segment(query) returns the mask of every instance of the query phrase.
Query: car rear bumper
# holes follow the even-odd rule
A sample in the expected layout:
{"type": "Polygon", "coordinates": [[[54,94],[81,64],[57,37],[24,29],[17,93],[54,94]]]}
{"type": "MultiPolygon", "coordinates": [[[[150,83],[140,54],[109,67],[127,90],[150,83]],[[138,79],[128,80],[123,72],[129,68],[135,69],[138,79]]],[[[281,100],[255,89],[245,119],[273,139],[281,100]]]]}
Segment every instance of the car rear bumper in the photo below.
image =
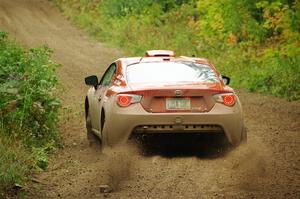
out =
{"type": "Polygon", "coordinates": [[[193,132],[197,133],[206,132],[206,133],[213,132],[224,132],[229,142],[234,145],[239,143],[241,140],[241,136],[243,129],[243,118],[240,104],[238,103],[232,107],[228,107],[224,105],[216,103],[210,112],[202,113],[152,113],[146,112],[140,104],[134,104],[125,108],[118,107],[116,104],[109,106],[113,109],[109,111],[110,115],[107,116],[104,130],[103,139],[110,145],[126,140],[130,137],[132,133],[176,133],[193,132]]]}

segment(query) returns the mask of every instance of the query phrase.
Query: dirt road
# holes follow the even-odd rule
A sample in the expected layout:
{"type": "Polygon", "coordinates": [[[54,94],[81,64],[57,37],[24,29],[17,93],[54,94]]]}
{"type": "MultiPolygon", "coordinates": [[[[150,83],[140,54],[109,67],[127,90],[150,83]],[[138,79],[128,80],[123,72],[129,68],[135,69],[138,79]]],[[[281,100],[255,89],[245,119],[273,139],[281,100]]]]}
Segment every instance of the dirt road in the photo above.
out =
{"type": "Polygon", "coordinates": [[[71,25],[60,13],[56,7],[46,0],[0,0],[0,30],[8,32],[23,44],[29,47],[34,47],[46,44],[54,50],[53,60],[63,65],[58,72],[64,90],[61,94],[65,110],[71,110],[67,118],[63,121],[60,129],[65,143],[65,147],[52,156],[47,171],[35,174],[40,183],[30,183],[25,187],[28,191],[28,198],[158,198],[300,198],[300,102],[290,102],[272,97],[244,92],[238,92],[244,107],[246,126],[248,130],[248,144],[217,157],[199,153],[189,154],[174,153],[170,155],[158,154],[144,156],[139,153],[136,147],[126,146],[101,153],[97,147],[89,147],[86,139],[83,108],[84,97],[87,88],[83,83],[83,78],[89,74],[96,74],[101,75],[105,66],[121,55],[121,53],[89,38],[86,33],[71,25]],[[100,194],[98,185],[107,183],[114,186],[115,192],[106,195],[100,194]]]}

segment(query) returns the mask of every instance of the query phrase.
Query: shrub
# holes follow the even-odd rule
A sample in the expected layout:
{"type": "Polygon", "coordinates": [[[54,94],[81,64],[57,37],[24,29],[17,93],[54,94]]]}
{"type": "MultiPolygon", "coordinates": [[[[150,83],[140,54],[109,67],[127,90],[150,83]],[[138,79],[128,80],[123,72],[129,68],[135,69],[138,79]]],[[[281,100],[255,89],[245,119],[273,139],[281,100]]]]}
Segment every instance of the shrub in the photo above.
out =
{"type": "Polygon", "coordinates": [[[49,60],[51,50],[46,46],[39,48],[25,50],[14,42],[9,40],[7,33],[0,32],[0,191],[7,190],[13,187],[16,183],[20,184],[25,180],[28,173],[33,169],[38,168],[45,169],[47,165],[47,155],[54,150],[59,139],[57,130],[58,116],[58,112],[60,108],[60,102],[55,95],[57,82],[56,76],[54,72],[58,65],[49,60]]]}
{"type": "Polygon", "coordinates": [[[233,85],[236,87],[264,93],[268,93],[291,100],[300,99],[299,51],[300,29],[299,1],[278,0],[274,1],[256,0],[243,1],[229,0],[166,0],[162,1],[154,0],[139,1],[135,0],[105,0],[101,1],[93,0],[82,1],[78,0],[69,1],[61,0],[54,0],[74,22],[85,28],[102,41],[108,42],[125,50],[128,55],[142,54],[149,49],[173,49],[177,54],[192,55],[209,58],[221,72],[231,76],[233,85]]]}

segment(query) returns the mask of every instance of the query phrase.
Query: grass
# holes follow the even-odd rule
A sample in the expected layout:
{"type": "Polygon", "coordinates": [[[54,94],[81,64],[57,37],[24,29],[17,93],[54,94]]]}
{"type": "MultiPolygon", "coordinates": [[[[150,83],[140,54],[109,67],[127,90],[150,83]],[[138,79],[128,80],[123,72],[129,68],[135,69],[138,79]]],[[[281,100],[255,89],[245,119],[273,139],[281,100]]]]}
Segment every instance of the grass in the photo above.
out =
{"type": "Polygon", "coordinates": [[[55,150],[59,141],[59,136],[57,128],[60,106],[60,102],[56,95],[57,78],[55,74],[55,69],[59,66],[48,59],[52,51],[47,46],[31,49],[24,49],[18,44],[8,38],[8,34],[4,32],[0,32],[0,129],[0,197],[6,197],[8,193],[15,193],[11,190],[19,190],[29,178],[31,172],[38,169],[42,170],[47,168],[48,155],[55,150]]]}

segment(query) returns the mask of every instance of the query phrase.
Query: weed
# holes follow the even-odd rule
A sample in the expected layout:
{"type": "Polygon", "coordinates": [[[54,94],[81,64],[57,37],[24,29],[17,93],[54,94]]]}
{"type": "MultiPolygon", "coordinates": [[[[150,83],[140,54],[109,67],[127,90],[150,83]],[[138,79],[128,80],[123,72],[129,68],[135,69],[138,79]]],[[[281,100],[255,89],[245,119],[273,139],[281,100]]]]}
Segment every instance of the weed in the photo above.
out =
{"type": "Polygon", "coordinates": [[[48,154],[54,151],[59,138],[57,129],[58,115],[60,108],[60,102],[55,95],[57,82],[56,76],[54,72],[58,65],[52,62],[49,58],[51,51],[46,45],[40,48],[25,50],[16,43],[8,39],[8,34],[0,31],[0,130],[0,193],[5,192],[16,185],[22,185],[28,174],[34,169],[45,169],[47,166],[48,154]]]}

